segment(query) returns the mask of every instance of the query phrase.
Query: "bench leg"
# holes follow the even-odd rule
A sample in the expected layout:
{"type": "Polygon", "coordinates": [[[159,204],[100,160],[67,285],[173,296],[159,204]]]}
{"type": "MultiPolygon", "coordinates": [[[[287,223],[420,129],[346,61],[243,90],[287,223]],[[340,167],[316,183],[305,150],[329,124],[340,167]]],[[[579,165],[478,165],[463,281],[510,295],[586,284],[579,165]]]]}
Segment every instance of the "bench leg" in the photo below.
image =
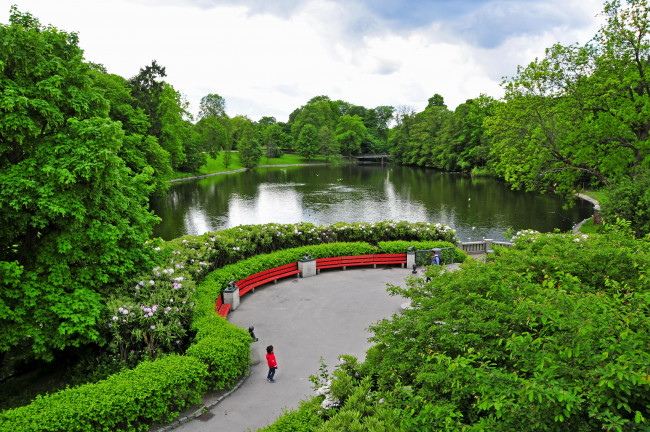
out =
{"type": "Polygon", "coordinates": [[[347,269],[346,266],[344,266],[341,268],[345,271],[347,269]]]}
{"type": "Polygon", "coordinates": [[[373,264],[373,269],[376,269],[377,268],[377,264],[373,264]]]}

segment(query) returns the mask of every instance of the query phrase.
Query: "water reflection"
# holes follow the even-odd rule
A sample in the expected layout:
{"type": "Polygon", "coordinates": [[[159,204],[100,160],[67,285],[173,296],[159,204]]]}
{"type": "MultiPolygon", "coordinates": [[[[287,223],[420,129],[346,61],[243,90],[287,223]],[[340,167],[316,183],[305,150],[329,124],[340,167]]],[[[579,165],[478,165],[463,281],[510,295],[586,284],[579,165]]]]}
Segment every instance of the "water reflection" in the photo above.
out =
{"type": "Polygon", "coordinates": [[[590,204],[580,202],[568,211],[562,208],[563,202],[558,197],[512,191],[505,183],[489,178],[473,178],[457,174],[439,173],[426,169],[396,166],[362,165],[358,166],[335,166],[264,168],[242,173],[215,176],[203,179],[174,183],[166,197],[152,202],[152,209],[164,220],[156,227],[154,235],[168,239],[187,234],[198,234],[246,224],[311,222],[318,225],[339,222],[373,222],[383,220],[396,220],[440,222],[452,226],[461,240],[477,240],[483,238],[504,239],[503,233],[510,227],[516,230],[530,228],[547,232],[557,228],[566,231],[591,212],[590,204]]]}

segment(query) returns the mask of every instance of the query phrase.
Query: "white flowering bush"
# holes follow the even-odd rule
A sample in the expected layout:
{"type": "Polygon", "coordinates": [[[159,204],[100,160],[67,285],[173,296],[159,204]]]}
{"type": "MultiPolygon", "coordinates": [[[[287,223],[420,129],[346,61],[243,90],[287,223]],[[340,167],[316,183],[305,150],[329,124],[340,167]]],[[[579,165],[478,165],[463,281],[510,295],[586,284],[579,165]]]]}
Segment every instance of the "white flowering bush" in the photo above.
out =
{"type": "MultiPolygon", "coordinates": [[[[195,310],[195,288],[206,276],[223,267],[248,258],[261,256],[270,252],[293,248],[332,244],[353,244],[354,254],[373,253],[377,244],[389,245],[391,241],[400,240],[411,242],[456,242],[456,235],[453,229],[443,224],[422,222],[417,223],[385,221],[373,223],[338,223],[330,225],[318,226],[309,223],[249,225],[196,236],[186,236],[169,241],[151,240],[144,245],[153,251],[157,264],[151,271],[127,282],[124,286],[117,288],[107,303],[103,323],[109,348],[124,361],[131,358],[135,361],[145,355],[151,358],[165,352],[183,353],[190,343],[187,339],[195,310]],[[363,248],[358,242],[365,242],[363,248]]],[[[207,297],[213,302],[232,275],[228,274],[219,279],[207,297]]],[[[235,272],[238,276],[245,277],[240,271],[255,272],[258,266],[261,270],[264,263],[235,272]]],[[[345,251],[338,247],[329,252],[338,256],[345,251]]],[[[280,264],[269,262],[272,267],[280,264]]],[[[205,310],[211,309],[206,302],[205,310]]],[[[323,251],[324,256],[328,256],[328,251],[323,251]]],[[[382,253],[396,253],[391,250],[382,253]]]]}

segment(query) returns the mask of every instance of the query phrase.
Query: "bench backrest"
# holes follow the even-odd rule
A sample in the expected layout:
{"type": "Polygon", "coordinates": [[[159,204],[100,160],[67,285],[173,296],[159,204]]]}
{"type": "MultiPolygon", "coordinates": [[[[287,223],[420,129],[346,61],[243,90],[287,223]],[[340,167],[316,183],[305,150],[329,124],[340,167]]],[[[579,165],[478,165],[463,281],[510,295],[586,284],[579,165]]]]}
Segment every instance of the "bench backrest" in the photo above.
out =
{"type": "Polygon", "coordinates": [[[295,262],[263,271],[249,276],[235,283],[240,289],[252,283],[271,277],[282,274],[286,272],[296,271],[298,268],[297,262],[295,262]]]}

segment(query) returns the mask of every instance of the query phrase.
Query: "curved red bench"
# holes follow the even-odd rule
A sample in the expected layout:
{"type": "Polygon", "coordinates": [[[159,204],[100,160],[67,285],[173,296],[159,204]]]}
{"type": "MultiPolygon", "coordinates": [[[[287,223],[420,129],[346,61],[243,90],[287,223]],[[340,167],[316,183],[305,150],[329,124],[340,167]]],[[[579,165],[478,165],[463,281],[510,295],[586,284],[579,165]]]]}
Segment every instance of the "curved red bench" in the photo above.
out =
{"type": "Polygon", "coordinates": [[[318,273],[322,269],[341,267],[345,270],[349,266],[373,265],[375,269],[377,264],[406,264],[406,253],[401,254],[380,254],[370,255],[348,256],[339,257],[317,258],[316,261],[316,268],[318,273]]]}
{"type": "MultiPolygon", "coordinates": [[[[379,264],[399,264],[403,266],[406,264],[406,253],[401,254],[383,254],[351,256],[320,258],[316,258],[316,268],[318,273],[322,269],[342,267],[345,270],[349,266],[373,265],[374,269],[379,264]]],[[[277,283],[278,279],[294,275],[299,276],[298,262],[277,267],[251,275],[235,283],[239,290],[240,297],[252,290],[254,292],[255,287],[271,282],[277,283]]],[[[226,318],[231,306],[230,304],[224,304],[220,295],[215,304],[215,312],[221,316],[226,318]]]]}
{"type": "Polygon", "coordinates": [[[272,281],[277,284],[277,279],[293,275],[298,275],[300,272],[297,262],[270,269],[251,275],[235,283],[235,284],[239,289],[239,297],[252,290],[254,293],[254,288],[272,281]]]}
{"type": "Polygon", "coordinates": [[[231,308],[231,304],[224,304],[222,298],[221,294],[215,303],[215,313],[216,313],[224,318],[226,318],[231,308]]]}

